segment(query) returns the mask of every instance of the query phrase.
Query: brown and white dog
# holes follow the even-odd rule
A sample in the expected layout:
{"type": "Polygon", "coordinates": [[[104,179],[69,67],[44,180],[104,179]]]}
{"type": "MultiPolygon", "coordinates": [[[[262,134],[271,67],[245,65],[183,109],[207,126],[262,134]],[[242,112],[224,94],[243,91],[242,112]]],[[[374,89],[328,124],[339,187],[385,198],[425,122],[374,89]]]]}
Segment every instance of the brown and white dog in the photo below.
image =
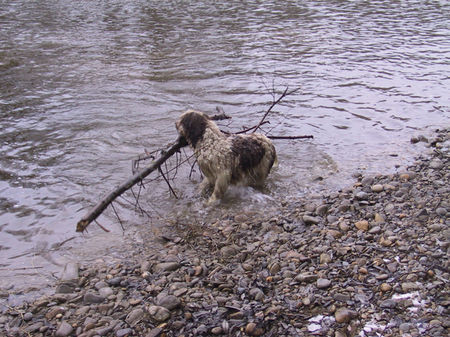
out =
{"type": "Polygon", "coordinates": [[[277,158],[275,148],[271,141],[265,136],[261,134],[237,135],[228,135],[221,132],[217,126],[205,113],[193,110],[188,110],[182,114],[176,123],[176,127],[179,133],[193,149],[199,166],[204,176],[201,186],[202,191],[206,192],[209,187],[213,187],[213,192],[208,201],[209,205],[221,199],[230,184],[258,187],[262,187],[267,176],[277,158]]]}

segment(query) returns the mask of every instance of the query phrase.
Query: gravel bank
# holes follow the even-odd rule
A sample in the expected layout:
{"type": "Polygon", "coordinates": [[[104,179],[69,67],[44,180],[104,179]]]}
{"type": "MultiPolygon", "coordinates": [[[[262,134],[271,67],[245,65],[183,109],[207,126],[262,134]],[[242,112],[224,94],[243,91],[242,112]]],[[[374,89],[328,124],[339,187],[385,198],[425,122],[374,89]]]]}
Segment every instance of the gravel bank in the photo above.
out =
{"type": "Polygon", "coordinates": [[[0,334],[8,336],[147,336],[326,336],[448,336],[450,324],[449,311],[449,246],[450,238],[449,217],[450,207],[449,132],[440,130],[428,141],[424,137],[412,138],[412,142],[427,141],[433,152],[420,159],[406,171],[397,174],[358,178],[354,185],[345,190],[309,199],[283,201],[275,213],[264,211],[222,216],[213,223],[178,223],[170,225],[171,232],[160,236],[160,251],[147,251],[144,244],[130,247],[132,257],[119,263],[81,266],[69,263],[53,294],[15,307],[0,305],[0,334]]]}

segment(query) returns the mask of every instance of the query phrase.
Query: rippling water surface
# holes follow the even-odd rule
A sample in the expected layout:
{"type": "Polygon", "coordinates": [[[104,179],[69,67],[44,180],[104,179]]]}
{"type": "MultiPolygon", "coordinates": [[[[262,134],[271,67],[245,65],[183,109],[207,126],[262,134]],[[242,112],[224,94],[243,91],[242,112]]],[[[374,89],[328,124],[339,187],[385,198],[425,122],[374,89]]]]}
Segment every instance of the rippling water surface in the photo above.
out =
{"type": "MultiPolygon", "coordinates": [[[[408,144],[411,136],[449,123],[450,6],[447,1],[312,1],[0,1],[0,264],[1,286],[7,286],[13,276],[47,277],[73,253],[58,248],[58,244],[76,237],[62,246],[74,246],[83,258],[100,256],[122,241],[121,230],[110,209],[99,221],[113,231],[106,235],[92,227],[89,237],[75,236],[75,222],[102,196],[130,175],[131,159],[143,151],[164,147],[176,138],[174,122],[183,109],[193,108],[213,113],[218,105],[234,119],[221,125],[232,130],[256,124],[272,102],[271,90],[283,91],[286,86],[302,89],[276,106],[264,130],[274,135],[315,135],[312,141],[276,141],[281,165],[270,179],[267,195],[231,191],[224,206],[236,211],[262,205],[269,200],[345,186],[354,172],[385,172],[408,162],[414,154],[414,147],[408,144]]],[[[164,183],[155,184],[143,191],[146,209],[163,217],[175,212],[204,214],[201,207],[191,205],[189,200],[197,200],[194,183],[181,174],[174,185],[182,197],[178,200],[170,197],[164,183]]],[[[137,229],[149,226],[149,220],[138,216],[123,204],[118,207],[124,222],[137,229]]],[[[153,227],[161,220],[150,220],[153,227]]]]}

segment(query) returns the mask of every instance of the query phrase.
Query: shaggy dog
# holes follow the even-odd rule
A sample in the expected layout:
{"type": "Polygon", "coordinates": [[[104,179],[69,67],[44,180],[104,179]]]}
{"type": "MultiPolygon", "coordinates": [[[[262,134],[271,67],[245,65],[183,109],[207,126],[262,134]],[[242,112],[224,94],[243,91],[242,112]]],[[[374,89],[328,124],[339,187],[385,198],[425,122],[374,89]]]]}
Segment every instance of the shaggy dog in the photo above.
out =
{"type": "Polygon", "coordinates": [[[199,166],[204,176],[204,180],[200,185],[203,192],[207,191],[210,186],[214,190],[208,201],[209,204],[221,199],[230,184],[262,187],[267,176],[276,160],[276,151],[271,141],[265,136],[261,134],[239,135],[228,135],[221,132],[215,123],[203,112],[189,110],[182,114],[176,124],[177,131],[193,149],[199,166]]]}

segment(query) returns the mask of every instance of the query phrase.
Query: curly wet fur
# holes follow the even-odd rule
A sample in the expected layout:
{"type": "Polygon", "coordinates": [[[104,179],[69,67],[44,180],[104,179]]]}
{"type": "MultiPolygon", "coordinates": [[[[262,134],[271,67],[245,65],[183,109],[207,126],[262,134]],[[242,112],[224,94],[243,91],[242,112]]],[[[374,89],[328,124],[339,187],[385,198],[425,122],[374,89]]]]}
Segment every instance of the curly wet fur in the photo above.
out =
{"type": "Polygon", "coordinates": [[[204,113],[193,110],[189,110],[182,114],[176,123],[176,127],[179,133],[193,149],[199,166],[205,178],[202,183],[202,190],[206,191],[209,187],[213,187],[213,192],[208,202],[212,203],[222,198],[230,184],[258,187],[262,187],[267,176],[276,160],[276,151],[271,141],[265,136],[261,134],[239,135],[227,135],[221,132],[215,123],[204,113]]]}

